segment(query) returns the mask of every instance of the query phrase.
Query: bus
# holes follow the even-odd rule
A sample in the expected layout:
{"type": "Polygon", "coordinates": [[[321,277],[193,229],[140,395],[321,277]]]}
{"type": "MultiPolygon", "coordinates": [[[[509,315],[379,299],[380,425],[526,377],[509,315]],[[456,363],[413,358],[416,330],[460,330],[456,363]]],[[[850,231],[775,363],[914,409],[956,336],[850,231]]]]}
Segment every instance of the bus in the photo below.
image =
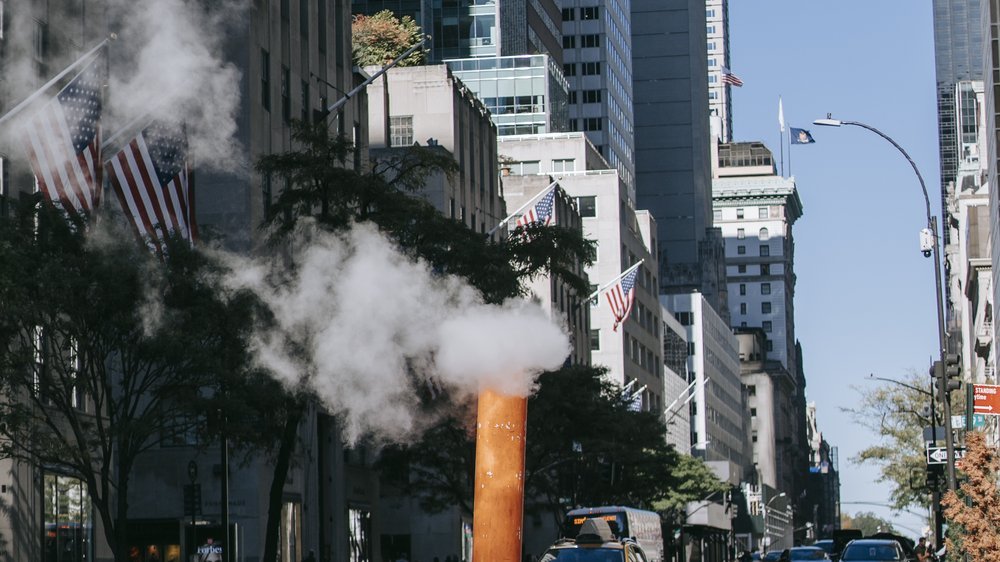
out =
{"type": "Polygon", "coordinates": [[[574,538],[578,535],[581,526],[587,519],[596,518],[603,519],[608,522],[612,532],[618,539],[630,537],[637,541],[645,552],[650,562],[663,562],[664,554],[664,546],[660,516],[657,513],[628,507],[616,506],[580,508],[569,511],[566,516],[562,531],[563,537],[574,538]]]}

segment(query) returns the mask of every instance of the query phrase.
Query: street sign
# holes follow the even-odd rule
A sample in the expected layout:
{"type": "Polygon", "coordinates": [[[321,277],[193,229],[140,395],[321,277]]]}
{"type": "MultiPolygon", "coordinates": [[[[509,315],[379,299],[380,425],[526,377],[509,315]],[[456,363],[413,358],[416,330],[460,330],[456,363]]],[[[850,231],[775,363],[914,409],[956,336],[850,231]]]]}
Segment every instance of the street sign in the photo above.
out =
{"type": "Polygon", "coordinates": [[[951,424],[953,429],[966,429],[966,417],[963,415],[951,415],[951,424]]]}
{"type": "Polygon", "coordinates": [[[991,385],[975,384],[973,387],[973,410],[975,414],[994,415],[1000,415],[1000,386],[996,385],[991,385]]]}
{"type": "MultiPolygon", "coordinates": [[[[928,446],[926,450],[926,461],[928,465],[943,464],[947,464],[947,451],[946,447],[932,447],[928,446]]],[[[955,461],[964,458],[966,450],[961,447],[955,447],[954,451],[955,461]]]]}

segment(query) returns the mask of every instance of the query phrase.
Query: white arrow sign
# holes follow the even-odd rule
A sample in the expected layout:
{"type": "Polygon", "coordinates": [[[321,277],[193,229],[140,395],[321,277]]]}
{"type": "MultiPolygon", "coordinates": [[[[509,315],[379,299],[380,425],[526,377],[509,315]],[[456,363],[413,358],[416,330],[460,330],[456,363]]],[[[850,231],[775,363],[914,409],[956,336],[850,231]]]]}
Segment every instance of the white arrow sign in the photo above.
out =
{"type": "Polygon", "coordinates": [[[994,410],[993,406],[991,405],[975,405],[974,408],[975,411],[989,412],[993,412],[994,410]]]}
{"type": "MultiPolygon", "coordinates": [[[[927,464],[946,464],[947,460],[947,449],[944,447],[927,447],[926,454],[927,464]]],[[[956,447],[954,451],[955,461],[964,458],[966,450],[963,448],[956,447]]]]}

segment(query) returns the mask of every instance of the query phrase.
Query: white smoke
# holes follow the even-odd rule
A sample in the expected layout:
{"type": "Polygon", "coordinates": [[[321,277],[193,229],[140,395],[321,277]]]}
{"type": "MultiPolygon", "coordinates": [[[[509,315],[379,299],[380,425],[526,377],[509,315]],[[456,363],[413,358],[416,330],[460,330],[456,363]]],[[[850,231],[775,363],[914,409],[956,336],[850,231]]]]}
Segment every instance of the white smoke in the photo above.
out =
{"type": "Polygon", "coordinates": [[[296,264],[294,276],[283,265],[229,255],[231,271],[224,283],[230,289],[251,289],[261,297],[276,317],[276,328],[258,333],[253,344],[256,360],[290,388],[308,387],[329,411],[341,417],[348,443],[362,436],[401,442],[418,432],[424,424],[419,404],[418,387],[427,384],[448,389],[457,401],[488,388],[507,394],[526,396],[532,392],[538,371],[559,367],[569,352],[568,338],[537,305],[521,301],[498,306],[484,304],[473,289],[456,277],[433,274],[427,265],[404,256],[372,226],[360,225],[340,236],[307,227],[300,229],[288,259],[296,264]]]}
{"type": "Polygon", "coordinates": [[[200,168],[233,171],[239,161],[239,148],[235,141],[237,115],[241,100],[241,74],[234,64],[225,59],[223,43],[230,32],[239,27],[247,2],[225,0],[206,3],[193,0],[117,0],[112,6],[119,28],[118,39],[112,43],[112,63],[110,71],[108,109],[120,126],[135,120],[159,119],[169,121],[181,120],[186,124],[191,153],[200,168]]]}

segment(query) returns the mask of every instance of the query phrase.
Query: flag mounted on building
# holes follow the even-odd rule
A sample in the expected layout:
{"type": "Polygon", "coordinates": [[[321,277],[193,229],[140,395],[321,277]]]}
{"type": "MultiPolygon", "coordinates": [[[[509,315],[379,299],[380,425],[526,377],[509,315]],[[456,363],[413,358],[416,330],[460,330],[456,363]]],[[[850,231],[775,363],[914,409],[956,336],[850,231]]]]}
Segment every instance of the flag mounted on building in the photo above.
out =
{"type": "Polygon", "coordinates": [[[140,239],[156,252],[163,253],[166,238],[175,233],[192,244],[197,237],[193,195],[187,158],[188,145],[183,128],[162,123],[153,123],[144,129],[106,164],[111,183],[126,215],[140,239]]]}
{"type": "Polygon", "coordinates": [[[815,141],[808,130],[793,127],[789,127],[790,135],[790,144],[806,144],[815,143],[815,141]]]}
{"type": "Polygon", "coordinates": [[[606,298],[611,308],[614,319],[613,331],[617,331],[618,326],[624,322],[630,314],[633,308],[634,303],[636,278],[639,269],[637,265],[627,272],[609,289],[605,293],[606,298]]]}
{"type": "Polygon", "coordinates": [[[55,97],[46,103],[25,122],[21,131],[31,167],[37,179],[39,190],[45,198],[71,215],[87,215],[99,205],[102,185],[101,145],[102,88],[104,83],[103,58],[96,55],[55,97]]]}
{"type": "Polygon", "coordinates": [[[516,222],[516,227],[524,227],[535,223],[539,223],[546,227],[555,222],[555,197],[556,191],[553,185],[549,189],[548,193],[539,199],[537,203],[526,211],[516,222]]]}
{"type": "Polygon", "coordinates": [[[734,74],[727,68],[722,68],[722,82],[725,84],[737,87],[743,87],[743,81],[739,77],[734,74]]]}

